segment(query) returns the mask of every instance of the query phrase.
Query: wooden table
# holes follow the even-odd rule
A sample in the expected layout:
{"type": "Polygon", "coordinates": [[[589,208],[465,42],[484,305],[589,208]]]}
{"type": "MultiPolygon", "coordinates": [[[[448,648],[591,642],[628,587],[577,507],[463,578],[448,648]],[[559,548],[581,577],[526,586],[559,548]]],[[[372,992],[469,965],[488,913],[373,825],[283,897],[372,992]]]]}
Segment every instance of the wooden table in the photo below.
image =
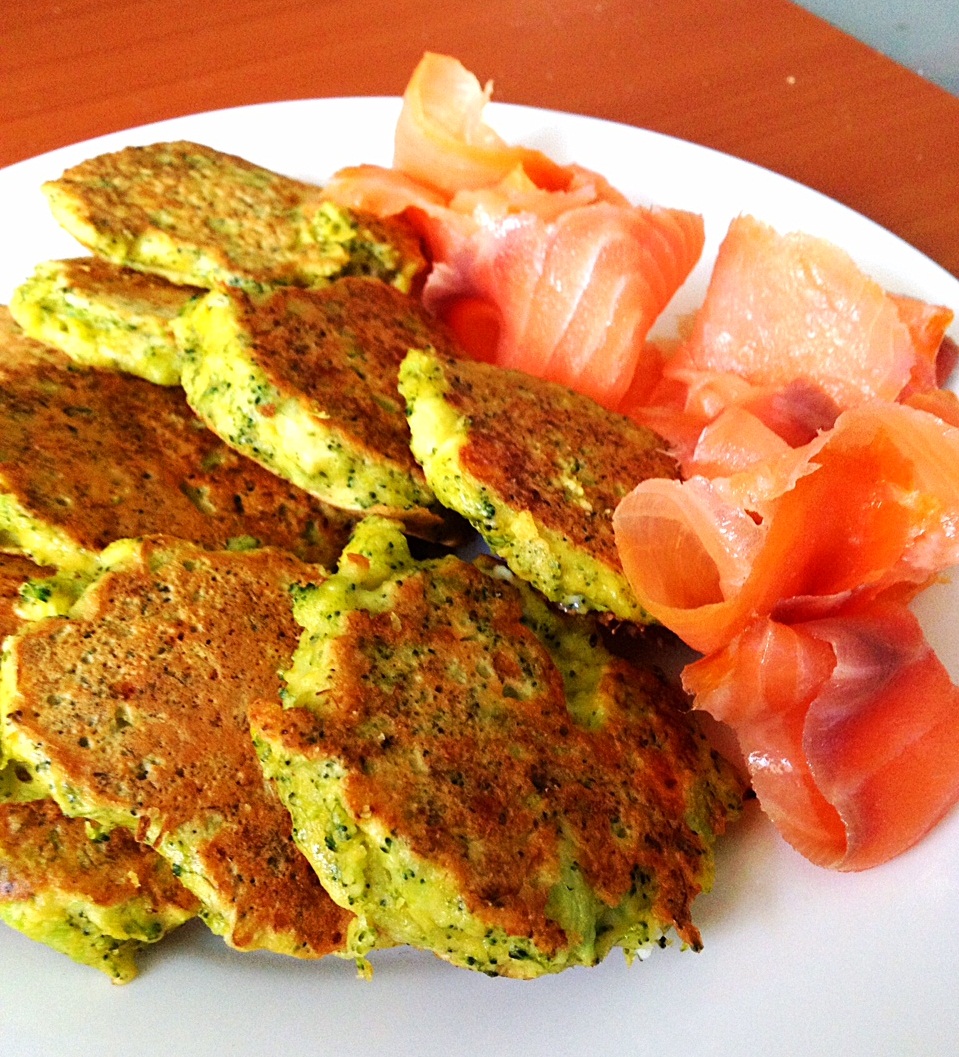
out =
{"type": "Polygon", "coordinates": [[[482,79],[494,79],[497,99],[589,114],[643,126],[705,144],[775,169],[842,201],[891,229],[959,277],[959,100],[784,0],[589,0],[447,0],[431,4],[409,0],[218,0],[203,4],[178,0],[5,0],[0,20],[0,165],[87,137],[159,119],[245,103],[317,96],[399,94],[424,49],[453,53],[482,79]]]}

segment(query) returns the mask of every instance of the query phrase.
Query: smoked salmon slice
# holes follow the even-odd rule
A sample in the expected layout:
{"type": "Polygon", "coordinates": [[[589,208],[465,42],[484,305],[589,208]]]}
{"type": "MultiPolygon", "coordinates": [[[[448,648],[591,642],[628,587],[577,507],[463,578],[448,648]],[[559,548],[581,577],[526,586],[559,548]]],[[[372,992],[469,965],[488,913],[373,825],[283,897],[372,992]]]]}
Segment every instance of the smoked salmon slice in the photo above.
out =
{"type": "Polygon", "coordinates": [[[701,431],[689,463],[690,475],[710,478],[727,476],[744,471],[760,462],[775,462],[790,447],[781,436],[763,422],[761,418],[746,408],[733,405],[726,408],[701,431]]]}
{"type": "Polygon", "coordinates": [[[747,427],[755,440],[768,437],[753,420],[731,413],[716,427],[715,420],[735,408],[745,411],[793,447],[801,446],[832,427],[841,410],[872,400],[900,400],[931,410],[939,408],[946,419],[955,420],[954,402],[939,389],[956,361],[956,347],[944,333],[954,317],[950,309],[886,291],[860,271],[849,256],[826,241],[798,233],[783,236],[751,216],[740,216],[732,222],[720,250],[704,303],[695,315],[690,335],[670,355],[650,364],[657,384],[643,383],[639,369],[616,410],[660,432],[673,444],[685,476],[703,473],[711,477],[734,471],[745,454],[743,443],[737,456],[727,448],[731,461],[719,457],[717,437],[735,421],[747,427]]]}
{"type": "MultiPolygon", "coordinates": [[[[833,426],[840,410],[832,398],[816,385],[803,379],[796,379],[781,387],[755,385],[730,372],[677,370],[669,360],[657,362],[655,357],[646,354],[637,365],[632,383],[615,410],[657,431],[669,441],[686,477],[696,474],[719,476],[739,468],[737,462],[718,459],[715,443],[718,420],[726,416],[727,426],[738,418],[745,425],[748,419],[735,413],[749,414],[748,428],[758,442],[761,434],[765,441],[752,453],[757,458],[767,451],[767,439],[777,451],[781,446],[767,436],[771,432],[788,446],[800,447],[833,426]],[[701,447],[708,442],[712,448],[710,459],[704,462],[701,447]]],[[[745,455],[745,437],[738,445],[745,455]]]]}
{"type": "Polygon", "coordinates": [[[577,165],[559,166],[536,150],[507,144],[482,118],[491,91],[452,57],[428,53],[417,67],[406,90],[396,131],[393,171],[364,166],[338,172],[324,190],[339,204],[368,209],[381,215],[405,212],[418,227],[433,265],[422,293],[423,302],[454,329],[468,355],[565,384],[614,410],[632,382],[650,329],[699,260],[705,240],[703,217],[681,210],[633,206],[601,176],[577,165]]]}
{"type": "MultiPolygon", "coordinates": [[[[492,355],[484,357],[498,364],[565,384],[613,410],[632,381],[650,329],[702,253],[704,233],[701,217],[679,211],[616,206],[606,202],[595,202],[565,211],[548,223],[532,212],[510,213],[501,220],[478,223],[468,252],[452,263],[445,261],[427,281],[423,301],[456,327],[455,307],[463,298],[488,304],[502,323],[492,355]]],[[[460,334],[468,348],[471,343],[468,331],[460,334]]]]}
{"type": "Polygon", "coordinates": [[[370,164],[362,164],[341,169],[323,185],[324,194],[338,204],[347,208],[360,209],[382,216],[397,215],[412,207],[425,212],[445,207],[448,201],[447,196],[399,171],[370,164]]]}
{"type": "Polygon", "coordinates": [[[537,150],[508,145],[482,118],[492,91],[491,82],[482,88],[477,78],[453,57],[427,52],[417,65],[404,92],[403,105],[395,132],[394,167],[420,181],[452,195],[459,190],[493,185],[521,165],[537,186],[550,190],[564,190],[569,183],[570,173],[537,150]]]}
{"type": "Polygon", "coordinates": [[[932,305],[916,298],[891,294],[901,321],[907,326],[916,352],[916,359],[911,374],[909,388],[913,390],[926,391],[945,384],[955,362],[953,342],[945,340],[945,332],[954,319],[953,311],[943,306],[932,305]]]}
{"type": "Polygon", "coordinates": [[[788,450],[727,477],[643,482],[624,499],[614,513],[614,530],[623,567],[640,604],[693,648],[707,654],[721,648],[755,619],[770,616],[793,621],[836,611],[853,598],[875,597],[894,585],[920,586],[959,558],[959,431],[928,412],[903,405],[876,402],[841,414],[834,427],[803,448],[788,450]]]}
{"type": "Polygon", "coordinates": [[[953,313],[947,309],[887,293],[879,284],[862,272],[849,255],[828,241],[798,232],[782,235],[752,216],[743,215],[733,220],[721,245],[703,305],[696,315],[691,335],[674,362],[675,370],[728,371],[756,385],[782,387],[798,378],[817,385],[844,410],[868,400],[896,400],[915,372],[925,382],[953,313]]]}
{"type": "Polygon", "coordinates": [[[875,866],[905,851],[928,832],[959,799],[959,691],[927,643],[915,616],[902,604],[873,603],[836,617],[787,626],[768,619],[755,622],[722,650],[687,667],[682,678],[696,705],[736,730],[757,798],[786,840],[813,862],[837,870],[860,870],[875,866]]]}
{"type": "Polygon", "coordinates": [[[959,398],[954,391],[946,389],[929,389],[909,394],[903,402],[909,405],[928,412],[936,416],[944,422],[955,427],[959,427],[959,398]]]}

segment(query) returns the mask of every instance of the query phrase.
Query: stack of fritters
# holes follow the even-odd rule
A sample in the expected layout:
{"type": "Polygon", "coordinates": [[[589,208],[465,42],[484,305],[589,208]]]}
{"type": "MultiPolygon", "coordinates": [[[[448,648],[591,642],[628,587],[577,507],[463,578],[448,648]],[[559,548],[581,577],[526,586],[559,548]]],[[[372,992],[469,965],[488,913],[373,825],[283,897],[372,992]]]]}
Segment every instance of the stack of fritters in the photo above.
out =
{"type": "Polygon", "coordinates": [[[299,630],[292,616],[292,588],[320,578],[323,572],[279,551],[210,552],[188,543],[160,537],[149,541],[120,541],[105,551],[95,576],[65,619],[50,618],[29,624],[7,640],[3,661],[2,729],[6,751],[29,768],[68,815],[92,820],[106,835],[123,828],[167,859],[174,875],[198,898],[203,920],[237,949],[266,949],[302,957],[349,952],[352,915],[332,902],[293,843],[289,817],[260,771],[250,738],[246,712],[251,701],[280,694],[279,671],[289,665],[299,630]]]}
{"type": "Polygon", "coordinates": [[[162,388],[126,374],[75,369],[64,355],[21,335],[6,311],[0,308],[0,547],[22,551],[37,561],[61,567],[90,567],[101,549],[113,540],[164,531],[211,547],[240,547],[267,544],[283,547],[310,561],[333,562],[349,532],[351,519],[237,454],[200,423],[177,390],[162,388]]]}
{"type": "MultiPolygon", "coordinates": [[[[197,913],[196,898],[179,883],[167,862],[124,830],[91,840],[84,819],[66,817],[49,795],[49,788],[22,762],[6,761],[0,752],[0,918],[28,936],[104,972],[120,983],[136,975],[135,955],[144,943],[153,943],[197,913]]],[[[18,612],[21,588],[33,578],[47,572],[22,557],[0,554],[0,640],[25,626],[18,612]]]]}
{"type": "Polygon", "coordinates": [[[606,651],[598,621],[643,622],[617,559],[610,521],[615,504],[643,477],[677,474],[660,439],[561,387],[462,359],[453,337],[414,297],[425,264],[411,227],[338,209],[316,188],[190,143],[129,149],[82,164],[45,187],[55,214],[97,257],[41,264],[10,304],[17,323],[0,316],[0,546],[54,567],[9,566],[0,689],[1,877],[13,925],[125,980],[134,972],[129,952],[196,912],[234,947],[313,957],[333,953],[359,961],[374,949],[406,943],[486,973],[526,978],[599,961],[615,946],[640,957],[672,933],[698,948],[690,903],[711,882],[713,843],[737,811],[743,789],[661,677],[606,651]],[[462,543],[469,521],[510,568],[487,555],[471,564],[434,546],[462,543]],[[431,540],[433,558],[413,560],[404,533],[431,540]],[[37,862],[56,864],[64,883],[38,886],[37,862]],[[121,878],[154,877],[133,899],[121,878]]]}

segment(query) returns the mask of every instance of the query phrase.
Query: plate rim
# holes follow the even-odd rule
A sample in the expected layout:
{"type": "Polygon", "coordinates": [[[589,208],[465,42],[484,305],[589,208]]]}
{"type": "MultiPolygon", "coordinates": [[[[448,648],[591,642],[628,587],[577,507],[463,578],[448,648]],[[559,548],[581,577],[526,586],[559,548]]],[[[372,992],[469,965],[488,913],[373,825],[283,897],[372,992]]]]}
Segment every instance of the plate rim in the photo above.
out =
{"type": "MultiPolygon", "coordinates": [[[[621,994],[616,989],[623,974],[610,963],[586,972],[597,975],[587,977],[575,970],[568,974],[562,974],[562,979],[554,978],[540,986],[534,983],[530,988],[520,982],[473,980],[468,978],[461,992],[457,984],[466,972],[443,966],[441,972],[428,974],[427,986],[437,985],[444,1000],[457,993],[466,994],[474,1004],[473,1013],[478,1006],[485,1011],[495,1011],[501,1004],[507,1016],[519,1016],[527,1004],[526,995],[536,995],[540,1009],[549,1009],[558,1015],[562,1014],[562,1003],[571,995],[582,997],[577,988],[595,1003],[592,1013],[604,1012],[608,1017],[623,1013],[623,1008],[615,1006],[615,1000],[624,996],[636,1002],[636,1008],[647,1009],[642,991],[645,987],[655,995],[663,995],[663,980],[686,982],[686,986],[696,986],[710,980],[716,981],[704,965],[717,964],[709,950],[714,941],[718,947],[719,964],[723,966],[723,949],[731,942],[737,946],[751,940],[758,946],[764,941],[763,926],[767,923],[766,908],[750,908],[757,913],[754,919],[751,915],[745,922],[741,920],[739,905],[735,900],[732,907],[724,906],[721,892],[718,903],[714,900],[710,905],[720,907],[712,912],[717,916],[710,929],[715,929],[716,935],[715,940],[710,936],[710,931],[704,928],[706,950],[703,955],[682,955],[683,959],[701,959],[705,956],[707,963],[693,961],[687,968],[684,962],[678,973],[674,966],[676,960],[670,952],[660,980],[651,986],[645,978],[636,979],[634,974],[641,973],[645,977],[659,959],[658,951],[646,966],[636,966],[630,971],[635,981],[633,989],[627,989],[621,994]],[[737,927],[741,925],[748,926],[742,935],[730,935],[730,926],[737,927]],[[512,996],[522,992],[524,998],[520,1001],[515,1000],[512,996]],[[605,985],[611,987],[613,993],[604,992],[605,985]],[[507,984],[506,988],[494,985],[507,984]]],[[[939,271],[954,289],[956,305],[959,309],[959,281],[944,269],[907,242],[862,214],[818,191],[757,164],[720,151],[663,133],[607,119],[549,109],[507,103],[493,102],[490,106],[490,119],[495,126],[499,113],[516,112],[528,117],[546,117],[550,122],[565,124],[571,119],[576,123],[583,122],[601,126],[605,130],[613,132],[624,129],[631,134],[638,133],[700,152],[706,152],[711,157],[724,160],[723,165],[733,164],[736,168],[745,167],[764,178],[773,177],[778,186],[795,188],[828,204],[830,208],[838,208],[858,221],[872,226],[885,238],[892,239],[899,248],[917,256],[939,271]]],[[[75,153],[102,142],[145,135],[154,129],[176,123],[190,123],[198,119],[213,120],[227,114],[236,116],[252,110],[262,111],[266,108],[281,108],[293,105],[338,104],[345,102],[354,104],[358,101],[384,103],[397,108],[401,99],[397,96],[338,96],[272,101],[198,112],[117,130],[43,152],[0,169],[0,191],[10,171],[15,170],[17,176],[29,166],[39,166],[65,152],[75,153]]],[[[821,893],[825,876],[830,877],[830,887],[843,893],[844,900],[858,890],[875,891],[884,896],[886,887],[882,882],[883,876],[901,877],[909,863],[900,859],[901,867],[895,867],[885,875],[880,874],[860,880],[818,872],[800,860],[789,850],[772,841],[761,825],[759,831],[762,839],[773,853],[768,864],[769,876],[762,878],[749,877],[744,879],[753,887],[753,894],[760,897],[769,891],[769,881],[775,881],[786,870],[798,883],[797,887],[807,887],[811,897],[810,906],[814,905],[815,894],[821,893]]],[[[102,1013],[122,1011],[122,1015],[138,1016],[138,990],[143,991],[143,983],[147,983],[147,990],[152,986],[151,982],[164,981],[164,986],[169,986],[172,979],[170,965],[178,960],[175,955],[157,960],[156,964],[152,963],[152,970],[139,982],[134,982],[130,989],[123,989],[123,994],[116,997],[116,989],[108,989],[106,980],[87,969],[79,967],[69,979],[70,994],[66,1013],[76,1014],[78,1010],[88,1007],[102,1013]]],[[[230,1001],[227,991],[232,983],[240,982],[241,986],[246,970],[242,956],[230,955],[240,960],[240,969],[224,956],[216,944],[223,945],[221,940],[210,941],[203,935],[203,960],[197,965],[188,966],[184,977],[175,976],[177,986],[183,978],[202,987],[203,976],[202,971],[208,964],[223,970],[223,974],[215,983],[225,1001],[230,1001]]],[[[728,1023],[722,1021],[723,1037],[730,1040],[742,1037],[744,1044],[749,1037],[748,1028],[755,1028],[756,1022],[749,1019],[756,1014],[756,1007],[744,999],[743,1006],[726,1010],[732,1020],[728,1023]]],[[[950,856],[944,863],[926,862],[924,868],[926,878],[944,885],[948,888],[948,894],[959,894],[959,873],[956,856],[949,848],[950,856]]],[[[623,1041],[641,1045],[629,1030],[629,1026],[606,1020],[606,1033],[596,1051],[600,1053],[602,1046],[612,1043],[608,1052],[622,1052],[623,1041]]],[[[415,1051],[411,1048],[408,1052],[433,1053],[430,1040],[423,1035],[415,1038],[411,1035],[405,1039],[398,1039],[385,1036],[379,1040],[383,1044],[382,1052],[392,1052],[398,1057],[408,1051],[403,1046],[407,1042],[420,1044],[419,1050],[415,1051]]],[[[394,984],[401,999],[412,1001],[414,1010],[428,1014],[431,1007],[423,1005],[423,995],[411,992],[407,982],[394,975],[387,977],[386,990],[394,984]]],[[[169,1052],[168,1036],[156,1037],[144,1031],[131,1036],[131,1044],[138,1045],[147,1053],[169,1052]]],[[[329,984],[334,1009],[344,1008],[340,980],[350,975],[346,973],[322,973],[321,987],[329,984]]],[[[43,1047],[48,1043],[60,1043],[63,1039],[38,1033],[35,1052],[55,1054],[64,1057],[63,1048],[43,1047]]],[[[955,1003],[932,1029],[928,1037],[931,1042],[939,1037],[939,1031],[943,1028],[942,1019],[948,1020],[948,1014],[952,1013],[954,1023],[959,1033],[959,1003],[955,1003]]],[[[797,1055],[810,1052],[801,1046],[812,1037],[800,1033],[796,1049],[789,1048],[793,1043],[787,1039],[779,1053],[797,1055]]],[[[301,980],[309,975],[301,969],[284,971],[280,969],[277,976],[282,980],[301,980]]],[[[545,1053],[576,1052],[561,1048],[567,1043],[554,1033],[548,1040],[552,1043],[552,1049],[540,1051],[545,1053]]],[[[947,836],[952,839],[959,834],[959,821],[954,817],[948,831],[937,844],[943,845],[947,836]]],[[[451,1040],[440,1031],[439,1036],[440,1048],[434,1052],[451,1052],[448,1048],[451,1040]]],[[[364,994],[361,990],[355,990],[353,999],[348,994],[344,1007],[349,1008],[352,1003],[359,1002],[364,994]]],[[[98,1040],[82,1053],[102,1052],[102,1042],[98,1040]]],[[[372,994],[383,996],[384,989],[374,978],[372,994]]],[[[856,1053],[875,1053],[875,1049],[844,1050],[848,1057],[856,1053]]],[[[64,964],[63,956],[50,953],[53,960],[51,964],[64,964]]],[[[763,980],[751,977],[753,986],[763,990],[763,980]]],[[[768,1026],[778,1022],[775,1009],[769,1015],[768,1026]]],[[[319,1049],[311,1048],[308,1052],[330,1052],[321,1042],[319,1049]]],[[[17,984],[15,980],[8,985],[14,995],[18,994],[17,984]]],[[[0,1039],[4,1039],[5,1027],[0,1016],[0,1039]]],[[[344,1052],[362,1052],[365,1048],[358,1045],[344,1052]]],[[[672,1050],[659,1049],[660,1057],[668,1057],[672,1050]]],[[[950,903],[949,907],[953,912],[953,920],[959,925],[954,905],[950,903]]],[[[360,988],[365,985],[348,981],[351,989],[360,988]]],[[[168,1032],[180,1030],[178,1025],[167,1025],[168,1032]]],[[[708,1036],[697,1036],[705,1047],[708,1041],[708,1036]]],[[[491,1038],[498,1038],[487,1027],[485,1034],[491,1038]]],[[[181,958],[189,959],[192,949],[189,953],[179,952],[181,958]]],[[[820,932],[813,928],[811,934],[814,938],[820,936],[820,932]]],[[[900,972],[908,963],[904,960],[898,964],[900,972]]],[[[916,856],[907,854],[907,859],[915,864],[916,856]]],[[[822,1039],[825,1045],[829,1045],[829,1037],[823,1034],[822,1039]]],[[[214,1047],[223,1041],[215,1037],[212,1041],[214,1047]]],[[[904,1051],[889,1049],[889,1054],[896,1052],[901,1056],[904,1051]]],[[[258,966],[264,964],[264,960],[254,957],[258,966]]],[[[45,966],[47,959],[43,957],[37,960],[45,966]]],[[[70,1023],[61,1016],[58,1023],[70,1023]]],[[[253,1054],[262,1050],[242,1050],[253,1054]]],[[[589,164],[589,159],[583,157],[582,164],[589,164]]],[[[679,1039],[683,1033],[678,1031],[674,1035],[679,1039]]],[[[263,1040],[253,1037],[253,1044],[263,1040]]],[[[775,976],[775,969],[771,966],[770,973],[775,976]]],[[[480,1037],[484,1037],[482,1029],[478,1029],[480,1037]]],[[[223,1051],[211,1048],[210,1053],[223,1051]]],[[[0,992],[7,985],[0,984],[0,992]]],[[[721,1052],[710,1048],[707,1052],[721,1052]]],[[[503,1049],[491,1052],[508,1052],[503,1049]]],[[[417,959],[417,966],[424,964],[417,959]]],[[[908,1017],[909,1011],[901,1010],[908,1017]]],[[[795,1023],[801,1027],[802,1020],[795,1023]]],[[[866,1038],[866,1044],[873,1040],[866,1038]]],[[[48,952],[40,951],[45,956],[48,952]]],[[[754,823],[753,830],[758,829],[754,823]]],[[[682,1049],[677,1052],[688,1052],[682,1049]]]]}

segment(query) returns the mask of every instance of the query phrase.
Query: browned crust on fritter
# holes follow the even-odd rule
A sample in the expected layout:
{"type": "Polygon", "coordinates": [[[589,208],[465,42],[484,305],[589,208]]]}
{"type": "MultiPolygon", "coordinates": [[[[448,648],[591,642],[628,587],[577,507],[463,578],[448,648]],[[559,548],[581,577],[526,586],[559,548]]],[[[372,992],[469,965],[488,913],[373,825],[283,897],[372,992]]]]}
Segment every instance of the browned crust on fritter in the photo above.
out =
{"type": "Polygon", "coordinates": [[[27,558],[13,554],[0,553],[0,642],[8,635],[12,634],[24,623],[14,610],[20,596],[20,589],[29,580],[51,575],[54,571],[52,568],[39,566],[27,558]]]}
{"type": "Polygon", "coordinates": [[[116,830],[97,842],[89,838],[85,820],[66,818],[53,801],[41,800],[22,804],[0,804],[0,902],[25,902],[52,890],[73,893],[86,903],[107,908],[136,899],[148,903],[157,909],[171,908],[194,914],[199,906],[197,900],[175,877],[168,863],[151,849],[137,842],[127,830],[116,830]]]}
{"type": "MultiPolygon", "coordinates": [[[[660,921],[670,922],[682,940],[698,950],[702,946],[700,933],[692,921],[691,906],[709,872],[703,866],[709,852],[702,836],[688,824],[696,784],[704,780],[704,753],[680,715],[682,700],[656,673],[638,668],[622,659],[615,659],[602,675],[602,688],[611,706],[604,728],[587,736],[592,758],[577,761],[562,804],[565,816],[577,839],[578,862],[596,892],[611,905],[624,893],[623,883],[637,862],[656,880],[655,914],[660,921]],[[617,819],[625,826],[625,836],[618,837],[614,828],[597,839],[596,818],[617,819]],[[590,777],[598,766],[601,780],[590,777]]],[[[729,805],[714,801],[707,825],[716,834],[725,832],[729,805]]]]}
{"type": "Polygon", "coordinates": [[[528,511],[538,523],[567,538],[574,547],[589,551],[594,558],[621,573],[621,566],[612,529],[612,514],[621,499],[641,481],[653,477],[677,478],[679,469],[661,437],[562,385],[473,361],[445,358],[442,369],[448,386],[445,401],[469,422],[469,438],[459,454],[464,469],[515,511],[528,511]],[[569,492],[561,482],[572,477],[583,492],[569,492]]]}
{"type": "Polygon", "coordinates": [[[317,957],[343,948],[351,915],[334,904],[293,842],[289,816],[260,770],[248,728],[247,704],[256,697],[276,697],[280,690],[279,670],[288,666],[300,631],[292,616],[291,585],[316,579],[317,571],[280,552],[210,553],[172,540],[143,541],[134,567],[104,574],[79,602],[76,619],[42,621],[11,640],[17,675],[16,708],[9,722],[40,744],[58,777],[79,791],[80,803],[126,814],[142,838],[150,828],[169,835],[185,824],[215,828],[213,839],[197,848],[206,876],[218,887],[218,900],[231,905],[237,922],[228,941],[242,949],[263,931],[291,934],[303,957],[317,957]]]}
{"type": "Polygon", "coordinates": [[[204,291],[197,287],[175,284],[159,276],[147,274],[95,257],[79,257],[58,261],[63,281],[73,290],[107,303],[113,302],[131,305],[134,309],[169,320],[174,319],[192,297],[201,295],[204,291]]]}
{"type": "Polygon", "coordinates": [[[216,548],[245,536],[289,550],[307,561],[333,564],[350,532],[353,520],[231,450],[197,420],[180,390],[164,388],[131,376],[77,368],[67,357],[24,336],[4,308],[0,310],[0,490],[11,494],[32,516],[64,531],[81,547],[97,551],[113,540],[163,532],[216,548]]]}
{"type": "MultiPolygon", "coordinates": [[[[324,202],[323,188],[272,172],[241,158],[187,141],[129,147],[83,161],[46,186],[70,197],[73,210],[105,240],[127,242],[158,232],[173,234],[220,266],[224,280],[231,275],[255,283],[286,285],[311,285],[315,278],[311,270],[312,248],[307,238],[308,218],[324,202]],[[223,173],[230,174],[225,186],[220,180],[223,173]]],[[[425,268],[420,239],[404,218],[380,218],[358,210],[349,210],[372,240],[394,245],[404,260],[421,260],[425,268]]]]}
{"type": "Polygon", "coordinates": [[[253,300],[231,290],[243,331],[252,339],[247,354],[283,396],[300,401],[305,410],[323,420],[324,428],[336,430],[353,445],[368,452],[372,461],[392,463],[426,488],[422,470],[412,455],[404,401],[398,390],[398,369],[409,349],[431,345],[451,353],[455,347],[453,336],[417,300],[376,279],[345,278],[319,290],[282,289],[267,298],[253,300]]]}
{"type": "MultiPolygon", "coordinates": [[[[707,848],[686,820],[694,787],[703,777],[703,753],[678,710],[678,697],[654,674],[613,659],[603,675],[608,716],[601,732],[586,731],[574,723],[566,706],[562,677],[544,647],[524,624],[521,597],[514,586],[451,558],[436,572],[410,573],[385,613],[351,612],[342,635],[331,644],[336,683],[324,697],[322,716],[307,709],[257,703],[253,723],[293,751],[314,759],[336,758],[346,766],[345,797],[357,817],[371,813],[421,856],[451,872],[468,908],[485,922],[531,938],[550,954],[566,943],[562,931],[545,913],[550,889],[559,879],[560,828],[572,838],[575,856],[594,890],[613,907],[629,892],[636,870],[648,873],[658,884],[655,912],[691,945],[699,946],[699,934],[691,922],[690,905],[699,890],[707,848]],[[465,678],[450,677],[454,662],[465,678]]],[[[725,817],[717,806],[714,822],[720,832],[725,817]]]]}

